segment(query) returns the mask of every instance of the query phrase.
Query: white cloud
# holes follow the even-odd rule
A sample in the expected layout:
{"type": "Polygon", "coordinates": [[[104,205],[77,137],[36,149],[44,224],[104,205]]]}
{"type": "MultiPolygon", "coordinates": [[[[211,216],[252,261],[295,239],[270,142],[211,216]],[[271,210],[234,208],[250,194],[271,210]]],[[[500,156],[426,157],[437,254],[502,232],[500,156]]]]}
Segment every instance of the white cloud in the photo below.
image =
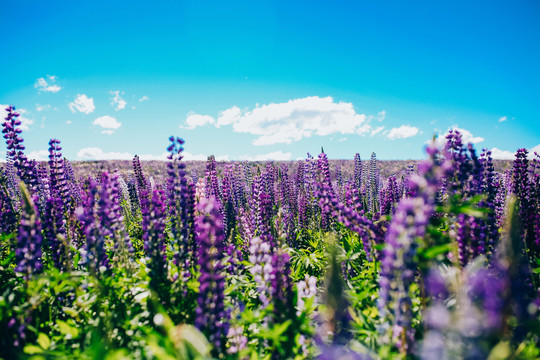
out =
{"type": "Polygon", "coordinates": [[[386,115],[386,110],[383,110],[378,113],[378,115],[377,120],[381,122],[382,121],[385,119],[386,115]]]}
{"type": "Polygon", "coordinates": [[[416,127],[408,125],[402,125],[402,126],[395,128],[393,128],[388,132],[387,137],[391,140],[399,139],[403,139],[415,136],[419,133],[419,129],[416,127]]]}
{"type": "Polygon", "coordinates": [[[47,161],[50,159],[48,158],[49,152],[46,150],[37,150],[39,151],[34,151],[29,153],[27,156],[29,159],[33,159],[37,161],[47,161]]]}
{"type": "MultiPolygon", "coordinates": [[[[491,148],[492,156],[494,159],[505,160],[514,160],[515,158],[515,154],[517,150],[513,152],[511,151],[501,150],[497,148],[493,148],[492,150],[491,148]]],[[[528,159],[531,160],[535,158],[534,152],[540,154],[540,144],[528,149],[528,159]]]]}
{"type": "Polygon", "coordinates": [[[192,154],[188,152],[185,151],[183,152],[182,153],[184,157],[182,158],[187,161],[203,161],[207,160],[207,156],[206,156],[202,154],[192,154]]]}
{"type": "Polygon", "coordinates": [[[80,150],[77,154],[77,158],[81,160],[129,160],[133,159],[133,154],[126,152],[104,152],[101,148],[93,147],[87,147],[89,148],[84,148],[80,150]]]}
{"type": "MultiPolygon", "coordinates": [[[[24,131],[28,131],[30,126],[35,122],[33,120],[26,117],[23,115],[28,112],[24,109],[21,109],[17,108],[15,112],[19,113],[21,115],[17,118],[21,121],[21,126],[20,124],[19,128],[24,131]]],[[[0,104],[0,123],[4,123],[6,116],[7,118],[7,113],[6,108],[7,110],[8,105],[4,105],[0,104]]]]}
{"type": "Polygon", "coordinates": [[[187,117],[185,121],[187,125],[186,129],[193,129],[197,127],[206,125],[207,124],[214,124],[215,122],[214,118],[210,116],[197,114],[193,112],[187,113],[187,117]]]}
{"type": "Polygon", "coordinates": [[[507,117],[508,116],[504,116],[500,118],[499,118],[498,122],[500,123],[502,122],[506,122],[508,120],[507,117]]]}
{"type": "MultiPolygon", "coordinates": [[[[483,142],[485,139],[481,137],[476,137],[469,131],[465,129],[460,128],[456,126],[451,126],[443,135],[439,134],[435,142],[438,147],[443,147],[446,143],[446,137],[449,133],[450,130],[456,130],[460,132],[462,136],[462,142],[465,146],[469,143],[475,144],[483,142]]],[[[429,144],[433,141],[429,140],[425,144],[429,144]]]]}
{"type": "Polygon", "coordinates": [[[217,121],[216,127],[219,127],[225,125],[229,125],[233,124],[239,120],[241,115],[241,109],[235,106],[232,107],[219,113],[217,121]]]}
{"type": "Polygon", "coordinates": [[[70,109],[73,113],[80,112],[87,114],[88,114],[92,113],[95,109],[93,98],[89,97],[88,97],[84,94],[77,94],[77,96],[74,101],[75,102],[69,103],[69,107],[70,109]]]}
{"type": "Polygon", "coordinates": [[[513,160],[514,158],[514,153],[510,151],[501,150],[497,148],[492,148],[494,149],[491,149],[493,159],[504,160],[513,160]]]}
{"type": "Polygon", "coordinates": [[[338,139],[338,142],[343,142],[347,140],[347,138],[346,137],[338,139]]]}
{"type": "Polygon", "coordinates": [[[109,91],[109,94],[112,96],[111,101],[111,106],[113,106],[114,107],[116,111],[124,109],[128,103],[120,96],[124,94],[124,92],[116,91],[109,91]]]}
{"type": "Polygon", "coordinates": [[[50,92],[55,93],[61,90],[60,86],[56,84],[56,76],[51,76],[47,75],[47,80],[44,78],[38,78],[35,83],[34,86],[38,91],[43,92],[50,92]]]}
{"type": "Polygon", "coordinates": [[[139,156],[140,159],[145,161],[152,160],[160,160],[164,161],[169,159],[167,159],[168,153],[166,152],[163,153],[159,155],[144,154],[139,156]]]}
{"type": "Polygon", "coordinates": [[[270,160],[283,161],[290,160],[292,156],[293,155],[289,152],[284,152],[280,150],[279,151],[271,152],[266,154],[252,155],[244,155],[239,157],[239,159],[243,160],[256,161],[266,161],[270,160]]]}
{"type": "Polygon", "coordinates": [[[51,105],[42,105],[36,104],[36,110],[39,112],[47,110],[50,110],[52,108],[51,105]]]}
{"type": "Polygon", "coordinates": [[[111,134],[115,132],[113,131],[119,128],[122,124],[116,120],[117,119],[108,115],[106,115],[96,119],[93,121],[93,125],[99,126],[103,128],[102,133],[109,135],[111,135],[111,134]]]}
{"type": "Polygon", "coordinates": [[[370,136],[373,136],[377,134],[383,130],[384,128],[384,126],[380,126],[376,128],[371,131],[370,136]]]}
{"type": "Polygon", "coordinates": [[[138,100],[139,102],[148,101],[149,99],[149,97],[145,95],[138,100]]]}
{"type": "MultiPolygon", "coordinates": [[[[216,159],[216,161],[230,161],[229,155],[219,155],[215,157],[216,159]]],[[[206,158],[205,159],[206,161],[206,158]]]]}
{"type": "MultiPolygon", "coordinates": [[[[257,106],[252,110],[241,110],[237,107],[232,107],[220,113],[217,122],[211,116],[190,113],[186,122],[189,128],[210,124],[214,124],[218,127],[231,124],[235,132],[246,133],[259,136],[251,143],[255,145],[269,145],[279,143],[290,143],[314,135],[324,136],[337,133],[365,135],[371,131],[370,121],[372,117],[368,118],[365,114],[358,114],[351,103],[343,102],[334,102],[333,97],[323,97],[315,96],[291,100],[285,103],[271,103],[267,105],[257,106]]],[[[385,114],[379,114],[380,118],[385,114]]]]}

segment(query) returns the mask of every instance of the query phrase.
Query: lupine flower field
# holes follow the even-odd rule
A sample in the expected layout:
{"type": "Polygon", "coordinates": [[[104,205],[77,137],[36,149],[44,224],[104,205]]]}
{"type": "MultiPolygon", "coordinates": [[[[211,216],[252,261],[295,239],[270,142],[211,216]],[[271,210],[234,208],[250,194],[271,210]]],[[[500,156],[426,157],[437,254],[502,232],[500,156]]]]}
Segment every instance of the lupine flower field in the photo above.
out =
{"type": "Polygon", "coordinates": [[[83,177],[62,154],[61,139],[50,139],[48,164],[27,159],[18,114],[11,106],[1,128],[7,148],[7,161],[1,164],[0,181],[0,358],[8,359],[348,359],[540,359],[540,155],[520,148],[507,170],[496,171],[490,152],[463,143],[459,131],[450,131],[445,146],[427,145],[424,161],[409,163],[385,176],[373,152],[367,160],[351,153],[351,161],[331,167],[326,153],[308,155],[305,161],[256,164],[245,162],[219,164],[211,155],[202,170],[188,169],[181,153],[190,144],[177,136],[163,141],[169,155],[161,176],[152,177],[136,155],[130,171],[96,171],[83,177]]]}

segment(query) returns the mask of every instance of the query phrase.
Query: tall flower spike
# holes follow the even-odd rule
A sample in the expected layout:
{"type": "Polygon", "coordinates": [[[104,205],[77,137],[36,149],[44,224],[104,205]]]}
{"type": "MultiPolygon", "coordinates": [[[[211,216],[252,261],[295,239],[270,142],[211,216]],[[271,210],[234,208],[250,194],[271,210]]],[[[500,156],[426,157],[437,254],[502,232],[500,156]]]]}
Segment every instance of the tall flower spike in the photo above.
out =
{"type": "Polygon", "coordinates": [[[353,183],[354,187],[358,190],[360,190],[362,183],[362,167],[361,158],[359,153],[356,153],[354,159],[354,174],[353,183]]]}
{"type": "Polygon", "coordinates": [[[93,178],[89,178],[87,191],[83,200],[83,205],[79,207],[77,212],[81,223],[86,240],[86,262],[90,272],[96,275],[110,268],[108,256],[106,250],[106,238],[109,234],[109,230],[101,225],[100,212],[109,211],[104,209],[99,209],[98,205],[99,197],[99,188],[97,183],[93,178]]]}
{"type": "Polygon", "coordinates": [[[52,196],[46,199],[44,210],[42,214],[43,234],[46,240],[48,250],[54,266],[60,270],[65,270],[67,266],[66,257],[68,250],[65,245],[68,245],[61,240],[66,238],[66,230],[62,211],[63,207],[63,203],[61,198],[54,196],[52,196]]]}
{"type": "Polygon", "coordinates": [[[23,204],[21,219],[17,240],[17,246],[15,250],[15,258],[16,266],[15,271],[24,274],[25,278],[29,278],[34,274],[40,273],[43,269],[42,258],[42,242],[41,225],[34,202],[25,186],[21,184],[23,204]]]}
{"type": "Polygon", "coordinates": [[[55,195],[60,197],[63,201],[65,209],[69,204],[69,189],[67,183],[65,171],[64,162],[61,151],[62,149],[60,146],[60,141],[56,139],[51,139],[49,142],[49,156],[50,178],[50,189],[51,193],[55,195]]]}
{"type": "Polygon", "coordinates": [[[224,265],[223,261],[225,250],[223,223],[219,205],[214,198],[200,200],[198,209],[201,214],[196,220],[197,240],[199,246],[200,286],[197,304],[195,326],[204,333],[214,346],[213,355],[217,357],[218,353],[223,353],[226,342],[225,337],[228,330],[227,314],[224,307],[224,294],[225,286],[224,265]]]}
{"type": "Polygon", "coordinates": [[[38,180],[37,164],[35,160],[29,161],[24,153],[25,147],[22,143],[24,140],[20,135],[22,132],[21,127],[21,121],[17,118],[21,115],[15,111],[15,107],[9,105],[6,109],[7,113],[2,131],[4,139],[6,139],[7,151],[6,155],[8,162],[12,163],[14,167],[17,171],[17,175],[24,181],[32,192],[38,185],[38,180]]]}
{"type": "Polygon", "coordinates": [[[4,173],[3,169],[0,169],[0,233],[10,234],[16,230],[18,222],[18,213],[16,205],[15,200],[11,195],[8,182],[8,176],[4,173]]]}
{"type": "Polygon", "coordinates": [[[186,261],[188,261],[189,253],[193,246],[194,214],[194,199],[189,188],[185,169],[186,165],[183,161],[183,149],[184,140],[180,138],[172,136],[168,139],[171,143],[167,149],[169,151],[167,168],[168,176],[167,180],[168,198],[168,206],[171,228],[172,233],[178,246],[178,250],[175,255],[175,261],[177,265],[182,268],[186,266],[186,261]]]}
{"type": "Polygon", "coordinates": [[[149,265],[150,287],[156,291],[161,301],[168,301],[168,290],[169,286],[165,237],[166,217],[166,208],[163,199],[164,195],[162,190],[155,189],[152,193],[151,197],[143,193],[142,199],[143,203],[141,204],[143,221],[142,227],[145,253],[149,261],[149,265]]]}
{"type": "Polygon", "coordinates": [[[384,326],[383,341],[397,344],[402,354],[409,354],[413,348],[409,345],[413,339],[414,331],[412,327],[412,305],[410,297],[410,288],[417,270],[415,259],[417,245],[415,239],[424,237],[430,218],[434,211],[435,196],[438,190],[438,179],[447,175],[452,168],[447,159],[441,164],[441,158],[435,144],[431,144],[427,149],[429,159],[419,164],[419,171],[423,176],[415,175],[411,177],[411,185],[416,197],[402,199],[399,203],[394,216],[386,233],[385,244],[381,261],[378,307],[382,317],[386,319],[384,326]]]}

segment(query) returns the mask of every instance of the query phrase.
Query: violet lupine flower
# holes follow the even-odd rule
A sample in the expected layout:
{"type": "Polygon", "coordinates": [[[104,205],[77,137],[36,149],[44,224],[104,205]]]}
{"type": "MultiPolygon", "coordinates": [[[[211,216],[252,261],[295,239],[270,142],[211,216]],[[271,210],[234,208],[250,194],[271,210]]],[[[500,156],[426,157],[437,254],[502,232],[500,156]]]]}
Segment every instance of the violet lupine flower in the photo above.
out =
{"type": "Polygon", "coordinates": [[[339,222],[343,224],[344,226],[357,233],[362,242],[366,256],[370,261],[372,253],[371,241],[380,242],[382,236],[379,229],[370,220],[363,216],[353,209],[339,202],[332,190],[327,184],[322,183],[318,183],[317,193],[322,213],[329,217],[335,218],[339,222]]]}
{"type": "Polygon", "coordinates": [[[399,201],[400,197],[399,196],[399,190],[396,179],[395,175],[393,175],[388,178],[387,185],[383,190],[381,194],[385,195],[381,197],[381,208],[380,210],[381,214],[385,214],[389,215],[395,211],[395,207],[399,201]]]}
{"type": "Polygon", "coordinates": [[[306,273],[305,279],[300,281],[296,284],[297,290],[297,304],[296,302],[297,313],[298,317],[301,313],[301,312],[305,310],[305,303],[307,299],[316,298],[317,292],[317,278],[313,276],[308,276],[306,273]]]}
{"type": "Polygon", "coordinates": [[[269,206],[272,211],[272,215],[274,215],[274,204],[276,203],[275,198],[275,188],[274,190],[275,182],[275,169],[271,163],[267,163],[266,170],[262,177],[263,183],[263,187],[264,191],[267,195],[269,200],[269,206]]]}
{"type": "Polygon", "coordinates": [[[42,165],[38,165],[37,170],[38,171],[37,186],[36,192],[38,196],[38,204],[36,204],[41,214],[44,210],[46,201],[50,196],[50,183],[46,168],[42,165]]]}
{"type": "MultiPolygon", "coordinates": [[[[139,201],[137,202],[141,207],[142,212],[143,201],[142,196],[151,196],[151,190],[149,189],[149,185],[144,176],[140,162],[140,159],[138,155],[135,155],[132,162],[135,177],[135,181],[137,192],[137,197],[139,201]]],[[[148,202],[144,202],[145,204],[148,202]]]]}
{"type": "Polygon", "coordinates": [[[175,255],[175,261],[178,267],[186,267],[190,252],[194,245],[193,233],[194,227],[194,199],[188,185],[185,169],[186,165],[182,160],[182,156],[184,140],[180,138],[171,136],[168,140],[172,141],[167,150],[169,151],[168,159],[171,160],[167,165],[168,179],[167,177],[168,193],[168,207],[171,227],[171,231],[178,246],[178,250],[175,255]]]}
{"type": "Polygon", "coordinates": [[[331,187],[332,186],[332,182],[329,168],[329,164],[327,156],[324,152],[321,152],[318,157],[317,167],[321,175],[321,181],[331,187]]]}
{"type": "Polygon", "coordinates": [[[356,153],[354,157],[354,171],[353,186],[359,191],[362,185],[362,167],[361,158],[359,153],[356,153]]]}
{"type": "Polygon", "coordinates": [[[250,190],[251,186],[252,178],[251,167],[248,161],[245,161],[243,164],[244,176],[244,180],[248,190],[249,188],[250,190]]]}
{"type": "Polygon", "coordinates": [[[102,226],[101,221],[106,221],[106,219],[100,219],[100,210],[98,206],[99,194],[99,188],[97,182],[92,178],[88,178],[88,187],[81,206],[77,211],[78,217],[82,227],[82,231],[86,239],[85,251],[86,251],[85,257],[86,263],[91,273],[97,276],[101,272],[106,271],[110,269],[109,259],[106,250],[106,238],[109,234],[109,230],[102,226]]]}
{"type": "Polygon", "coordinates": [[[234,239],[234,235],[232,233],[236,226],[236,213],[234,201],[234,193],[232,176],[230,167],[226,167],[224,176],[223,177],[221,192],[222,196],[222,205],[221,209],[223,217],[224,222],[224,226],[225,238],[229,239],[232,235],[234,239]]]}
{"type": "Polygon", "coordinates": [[[17,243],[15,251],[16,272],[24,274],[25,278],[28,279],[35,274],[41,273],[43,269],[42,256],[42,244],[41,223],[33,200],[25,186],[21,184],[22,192],[23,204],[19,229],[17,236],[17,243]]]}
{"type": "Polygon", "coordinates": [[[529,178],[529,169],[528,150],[524,149],[518,149],[516,153],[512,171],[512,191],[517,197],[519,201],[520,216],[524,232],[523,236],[528,249],[531,253],[531,257],[534,258],[540,255],[540,236],[538,236],[535,228],[539,227],[536,223],[539,211],[538,198],[535,193],[539,190],[534,188],[529,178]]]}
{"type": "Polygon", "coordinates": [[[412,350],[410,344],[414,336],[412,325],[412,305],[410,297],[410,287],[418,270],[414,259],[417,245],[415,239],[424,237],[427,226],[434,211],[435,196],[438,189],[438,180],[449,172],[451,165],[446,158],[442,164],[436,147],[433,143],[427,149],[429,159],[419,164],[419,171],[424,176],[413,176],[410,183],[418,196],[411,198],[405,198],[400,201],[386,234],[385,243],[381,261],[378,307],[382,317],[388,320],[384,326],[384,341],[396,343],[402,353],[408,353],[412,350]]]}
{"type": "Polygon", "coordinates": [[[228,329],[227,335],[228,343],[227,354],[236,354],[242,350],[247,348],[247,343],[248,339],[243,333],[243,327],[239,326],[233,326],[228,329]]]}
{"type": "Polygon", "coordinates": [[[272,249],[269,243],[264,241],[261,237],[256,237],[251,240],[249,251],[249,260],[252,265],[250,271],[257,286],[258,295],[263,307],[267,307],[270,303],[272,287],[271,286],[271,278],[273,270],[272,263],[272,249]]]}
{"type": "Polygon", "coordinates": [[[72,164],[68,159],[64,157],[63,159],[64,171],[64,175],[66,180],[68,184],[69,193],[77,206],[82,202],[81,190],[77,182],[77,178],[75,176],[72,164]]]}
{"type": "Polygon", "coordinates": [[[293,287],[290,276],[290,258],[288,254],[279,251],[272,256],[272,272],[270,277],[271,285],[271,295],[274,306],[274,321],[280,323],[294,318],[295,314],[293,292],[293,287]]]}
{"type": "Polygon", "coordinates": [[[207,160],[206,167],[205,177],[206,181],[206,188],[205,190],[206,196],[214,196],[216,200],[221,200],[221,194],[218,181],[217,174],[217,167],[215,157],[214,155],[210,155],[207,160]]]}
{"type": "Polygon", "coordinates": [[[499,228],[497,222],[497,191],[493,161],[490,150],[484,149],[481,155],[481,161],[484,169],[482,189],[483,193],[487,194],[486,200],[481,202],[479,205],[490,210],[487,214],[487,217],[485,221],[486,227],[486,250],[488,255],[492,254],[499,241],[500,236],[499,233],[499,228]]]}
{"type": "Polygon", "coordinates": [[[16,229],[19,221],[18,218],[19,215],[16,207],[15,200],[11,196],[8,183],[8,178],[2,169],[0,169],[0,233],[8,234],[13,233],[16,229]]]}
{"type": "Polygon", "coordinates": [[[368,191],[369,211],[371,214],[375,214],[379,208],[379,183],[378,168],[376,156],[375,152],[372,152],[370,161],[369,166],[369,187],[368,191]]]}
{"type": "Polygon", "coordinates": [[[195,326],[205,334],[214,347],[213,352],[214,356],[224,352],[226,342],[225,338],[228,329],[227,316],[224,306],[225,277],[224,272],[224,257],[225,249],[223,223],[219,204],[214,198],[200,200],[198,208],[201,214],[196,220],[196,239],[199,246],[199,255],[200,275],[199,280],[200,286],[197,304],[195,326]]]}
{"type": "Polygon", "coordinates": [[[140,202],[137,189],[136,180],[133,178],[129,178],[127,183],[128,187],[129,194],[130,200],[130,209],[132,214],[137,214],[138,211],[141,210],[140,202]]]}
{"type": "Polygon", "coordinates": [[[51,139],[49,142],[49,152],[50,182],[50,191],[54,196],[58,196],[62,199],[64,203],[64,207],[67,208],[69,201],[69,189],[67,184],[65,171],[64,167],[64,163],[61,152],[60,141],[56,139],[51,139]]]}
{"type": "Polygon", "coordinates": [[[67,269],[66,256],[69,250],[66,246],[67,244],[60,239],[66,239],[66,231],[63,210],[64,204],[61,198],[56,196],[52,196],[46,199],[44,210],[41,215],[43,227],[43,234],[46,241],[48,250],[54,266],[61,271],[67,269]]]}
{"type": "Polygon", "coordinates": [[[119,186],[118,173],[114,172],[111,176],[107,172],[103,172],[101,178],[98,206],[99,206],[98,213],[101,225],[104,227],[104,234],[114,243],[114,250],[115,262],[120,258],[126,259],[127,253],[133,252],[132,244],[129,239],[125,228],[123,210],[120,204],[121,193],[119,186]]]}
{"type": "Polygon", "coordinates": [[[36,160],[31,160],[29,161],[24,153],[25,147],[22,143],[25,140],[19,135],[23,132],[20,126],[22,121],[17,118],[21,115],[16,112],[14,106],[8,106],[6,109],[7,113],[2,131],[4,139],[6,139],[7,151],[6,155],[7,161],[12,163],[14,167],[17,171],[17,175],[26,183],[30,191],[32,191],[38,186],[37,178],[38,180],[37,165],[36,160]]]}
{"type": "Polygon", "coordinates": [[[531,274],[523,250],[523,241],[515,201],[511,198],[508,219],[509,225],[490,263],[486,263],[484,259],[479,258],[461,271],[461,282],[451,277],[456,271],[447,271],[445,276],[451,278],[447,282],[440,272],[431,270],[426,282],[426,289],[433,298],[433,302],[426,312],[426,320],[427,330],[420,353],[422,359],[433,359],[435,355],[444,358],[487,358],[496,344],[502,339],[518,345],[523,339],[530,322],[536,321],[534,312],[529,312],[534,306],[535,292],[528,284],[531,274]],[[457,285],[452,294],[453,306],[447,308],[445,304],[450,293],[446,287],[445,283],[457,285]]]}
{"type": "Polygon", "coordinates": [[[143,235],[145,255],[150,260],[148,265],[150,280],[149,286],[156,291],[159,297],[162,302],[168,301],[168,290],[169,286],[168,275],[168,266],[167,261],[165,232],[166,222],[166,207],[164,203],[164,195],[162,190],[156,189],[152,192],[151,197],[143,193],[141,199],[143,203],[141,204],[143,221],[142,222],[143,235]]]}
{"type": "Polygon", "coordinates": [[[14,106],[9,106],[6,108],[7,116],[3,125],[2,123],[3,129],[2,131],[4,139],[6,139],[7,151],[7,156],[8,162],[12,162],[13,166],[16,168],[20,175],[24,168],[27,159],[24,154],[25,146],[22,144],[24,140],[19,135],[23,132],[20,128],[21,122],[18,118],[20,114],[16,112],[14,106]]]}
{"type": "Polygon", "coordinates": [[[449,195],[452,195],[456,193],[463,193],[463,190],[467,189],[469,177],[472,169],[471,161],[466,149],[462,142],[462,136],[460,132],[456,130],[450,130],[446,137],[447,141],[445,147],[445,155],[449,157],[452,161],[452,166],[453,172],[451,176],[447,177],[447,190],[449,195]]]}

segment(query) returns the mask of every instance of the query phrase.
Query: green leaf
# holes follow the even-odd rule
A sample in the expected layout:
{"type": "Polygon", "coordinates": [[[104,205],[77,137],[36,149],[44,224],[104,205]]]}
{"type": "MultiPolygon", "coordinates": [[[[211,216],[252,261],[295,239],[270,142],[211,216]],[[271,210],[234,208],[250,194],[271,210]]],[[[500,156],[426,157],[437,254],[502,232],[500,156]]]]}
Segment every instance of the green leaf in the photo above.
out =
{"type": "Polygon", "coordinates": [[[51,342],[49,338],[46,334],[42,333],[39,333],[37,341],[39,345],[40,345],[42,349],[47,350],[50,346],[51,342]]]}
{"type": "Polygon", "coordinates": [[[451,250],[451,245],[449,244],[443,244],[441,245],[433,246],[427,249],[423,252],[423,256],[427,259],[432,259],[438,256],[438,255],[446,253],[451,250]]]}
{"type": "Polygon", "coordinates": [[[79,330],[75,327],[70,326],[68,323],[61,320],[57,320],[57,324],[59,328],[60,332],[68,338],[72,338],[70,339],[77,338],[79,335],[79,330]]]}
{"type": "Polygon", "coordinates": [[[78,316],[78,312],[72,308],[66,307],[62,307],[63,312],[72,317],[76,317],[78,316]]]}
{"type": "Polygon", "coordinates": [[[24,353],[33,355],[34,354],[38,354],[43,353],[43,349],[35,345],[29,344],[24,347],[24,353]]]}

